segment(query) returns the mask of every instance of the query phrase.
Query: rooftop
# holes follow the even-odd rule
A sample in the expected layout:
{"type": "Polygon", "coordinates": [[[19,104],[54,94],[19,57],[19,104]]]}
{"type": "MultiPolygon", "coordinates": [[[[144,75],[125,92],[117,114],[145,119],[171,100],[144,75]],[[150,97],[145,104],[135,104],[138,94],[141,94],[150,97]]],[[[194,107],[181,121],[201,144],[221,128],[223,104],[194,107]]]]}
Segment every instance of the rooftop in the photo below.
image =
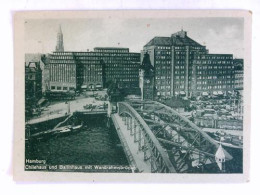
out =
{"type": "Polygon", "coordinates": [[[146,44],[145,47],[148,46],[156,46],[154,45],[163,46],[169,46],[173,45],[178,46],[184,46],[193,45],[191,46],[205,47],[203,46],[187,36],[187,32],[182,30],[171,35],[171,37],[155,37],[146,44]]]}
{"type": "Polygon", "coordinates": [[[95,47],[94,50],[99,49],[113,50],[129,50],[129,48],[113,47],[95,47]]]}
{"type": "Polygon", "coordinates": [[[145,47],[148,46],[152,46],[156,45],[163,46],[171,46],[172,44],[171,38],[169,37],[154,37],[153,39],[148,42],[145,46],[145,47]]]}

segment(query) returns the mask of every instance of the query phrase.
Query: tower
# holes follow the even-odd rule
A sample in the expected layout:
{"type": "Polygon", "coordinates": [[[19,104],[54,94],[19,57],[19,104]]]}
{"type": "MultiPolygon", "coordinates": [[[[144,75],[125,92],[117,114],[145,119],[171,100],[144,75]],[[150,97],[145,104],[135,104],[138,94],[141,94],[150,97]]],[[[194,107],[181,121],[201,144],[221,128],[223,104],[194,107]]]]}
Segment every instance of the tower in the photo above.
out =
{"type": "Polygon", "coordinates": [[[219,147],[215,155],[215,159],[218,166],[221,171],[223,171],[225,167],[224,168],[225,159],[226,157],[222,147],[221,143],[220,143],[219,147]]]}
{"type": "Polygon", "coordinates": [[[65,51],[64,50],[63,40],[63,36],[61,28],[61,26],[59,26],[59,29],[57,35],[57,40],[56,51],[61,52],[65,51]]]}
{"type": "Polygon", "coordinates": [[[154,68],[151,63],[149,54],[146,52],[144,55],[142,63],[139,69],[139,86],[141,90],[141,99],[144,100],[154,100],[154,68]]]}

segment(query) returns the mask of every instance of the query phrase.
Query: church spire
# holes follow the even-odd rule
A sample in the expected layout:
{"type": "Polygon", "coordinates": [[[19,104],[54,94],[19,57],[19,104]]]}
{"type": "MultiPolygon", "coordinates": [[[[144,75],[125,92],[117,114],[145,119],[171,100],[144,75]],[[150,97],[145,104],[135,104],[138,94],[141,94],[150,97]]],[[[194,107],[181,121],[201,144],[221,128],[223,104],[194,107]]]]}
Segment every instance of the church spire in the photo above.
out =
{"type": "Polygon", "coordinates": [[[59,29],[58,33],[62,34],[61,24],[60,26],[59,24],[59,29]]]}
{"type": "Polygon", "coordinates": [[[57,40],[56,51],[63,52],[64,50],[63,39],[63,35],[61,27],[61,25],[59,25],[59,27],[57,35],[57,40]]]}

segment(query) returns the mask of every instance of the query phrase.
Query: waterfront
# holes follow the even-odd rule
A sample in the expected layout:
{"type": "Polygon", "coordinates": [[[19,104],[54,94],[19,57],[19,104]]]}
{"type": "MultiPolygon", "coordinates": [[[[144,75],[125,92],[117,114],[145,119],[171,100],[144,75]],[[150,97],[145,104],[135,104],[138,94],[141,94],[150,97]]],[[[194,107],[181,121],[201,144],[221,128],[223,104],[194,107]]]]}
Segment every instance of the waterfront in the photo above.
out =
{"type": "MultiPolygon", "coordinates": [[[[124,152],[127,147],[122,147],[122,144],[115,129],[114,125],[111,125],[111,128],[106,128],[107,120],[106,112],[98,114],[94,112],[90,113],[86,112],[75,112],[71,116],[65,116],[58,119],[49,120],[36,123],[30,124],[30,135],[26,145],[25,168],[27,170],[31,170],[66,171],[89,172],[132,172],[127,160],[124,152]],[[52,131],[57,124],[61,124],[61,121],[67,121],[60,126],[78,125],[80,124],[84,126],[79,132],[66,134],[54,133],[54,137],[52,133],[45,138],[47,136],[40,136],[33,138],[39,132],[47,132],[52,131]],[[27,163],[31,160],[43,161],[46,163],[27,163]],[[120,166],[125,166],[125,168],[118,170],[120,166]],[[103,166],[103,168],[95,168],[95,166],[103,166]],[[116,166],[110,169],[106,166],[116,166]],[[71,119],[68,120],[64,119],[67,117],[71,119]]],[[[243,149],[226,147],[223,142],[223,146],[234,158],[230,161],[226,161],[224,170],[220,171],[215,163],[207,164],[204,166],[190,167],[189,172],[192,173],[243,173],[243,165],[242,161],[243,155],[243,149]]],[[[80,108],[88,102],[93,102],[93,100],[89,98],[82,98],[74,101],[78,106],[80,108]]],[[[143,159],[143,154],[138,152],[131,152],[136,157],[138,153],[143,159]]],[[[53,110],[58,104],[54,104],[48,109],[53,110]]],[[[128,139],[127,134],[122,140],[128,139]]],[[[131,147],[135,145],[136,149],[137,148],[136,144],[130,144],[131,147]]],[[[166,148],[171,152],[172,147],[166,148]]],[[[60,102],[58,106],[65,103],[60,102]]]]}
{"type": "Polygon", "coordinates": [[[60,137],[56,137],[45,140],[36,141],[26,145],[26,159],[41,159],[46,160],[46,164],[51,165],[128,165],[123,149],[120,144],[120,141],[114,129],[112,128],[108,129],[105,122],[106,116],[100,116],[95,118],[87,119],[80,119],[85,120],[85,124],[88,126],[82,128],[84,129],[76,134],[71,134],[66,136],[60,137]]]}

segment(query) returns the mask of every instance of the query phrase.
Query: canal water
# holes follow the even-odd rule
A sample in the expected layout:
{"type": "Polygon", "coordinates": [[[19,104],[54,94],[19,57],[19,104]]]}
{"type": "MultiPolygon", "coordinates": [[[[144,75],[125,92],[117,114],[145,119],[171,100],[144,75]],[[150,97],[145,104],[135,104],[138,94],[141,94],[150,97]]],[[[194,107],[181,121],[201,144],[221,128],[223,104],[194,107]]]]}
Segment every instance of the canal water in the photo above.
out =
{"type": "MultiPolygon", "coordinates": [[[[48,139],[30,142],[26,144],[25,153],[25,159],[34,160],[45,160],[47,165],[93,165],[93,166],[97,165],[129,166],[128,162],[113,124],[109,129],[106,125],[106,116],[104,115],[91,117],[87,116],[78,116],[78,122],[83,121],[85,125],[81,131],[76,134],[71,134],[61,137],[52,137],[48,139]]],[[[233,161],[226,162],[225,169],[226,169],[225,173],[243,173],[243,151],[239,149],[225,148],[233,157],[233,161]]],[[[102,170],[82,169],[84,170],[66,170],[69,171],[79,171],[92,172],[96,171],[101,172],[131,172],[127,169],[115,170],[106,169],[102,170]]],[[[212,166],[204,167],[204,173],[218,173],[219,171],[216,165],[212,166]]],[[[51,128],[54,124],[45,124],[45,130],[51,128]]],[[[200,173],[202,170],[191,170],[191,173],[200,173]]],[[[54,170],[53,171],[66,171],[64,170],[54,170]]]]}
{"type": "Polygon", "coordinates": [[[26,145],[26,159],[31,159],[46,160],[46,164],[51,165],[121,165],[128,166],[128,162],[125,155],[119,139],[115,129],[106,127],[106,116],[90,117],[92,118],[85,117],[81,117],[80,120],[83,120],[86,125],[83,130],[75,134],[71,134],[61,137],[50,138],[45,140],[41,140],[32,142],[26,145]]]}

